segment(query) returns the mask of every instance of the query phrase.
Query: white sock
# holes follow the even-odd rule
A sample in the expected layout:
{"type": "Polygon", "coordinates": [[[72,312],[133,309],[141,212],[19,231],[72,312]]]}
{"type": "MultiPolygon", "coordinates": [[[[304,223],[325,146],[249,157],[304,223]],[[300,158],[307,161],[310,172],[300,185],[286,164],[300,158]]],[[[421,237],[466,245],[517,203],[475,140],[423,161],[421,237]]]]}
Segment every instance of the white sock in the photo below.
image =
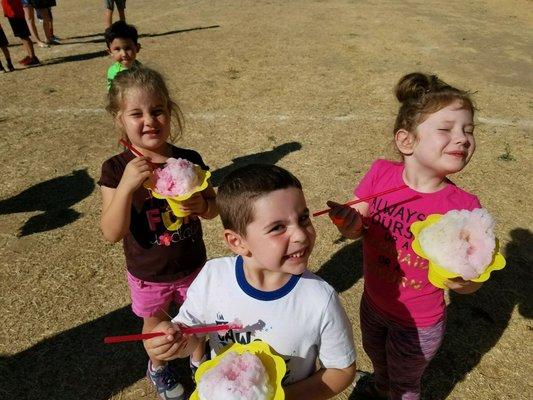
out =
{"type": "Polygon", "coordinates": [[[149,364],[150,371],[153,372],[159,372],[166,367],[167,363],[165,363],[157,367],[154,367],[151,361],[149,364]]]}

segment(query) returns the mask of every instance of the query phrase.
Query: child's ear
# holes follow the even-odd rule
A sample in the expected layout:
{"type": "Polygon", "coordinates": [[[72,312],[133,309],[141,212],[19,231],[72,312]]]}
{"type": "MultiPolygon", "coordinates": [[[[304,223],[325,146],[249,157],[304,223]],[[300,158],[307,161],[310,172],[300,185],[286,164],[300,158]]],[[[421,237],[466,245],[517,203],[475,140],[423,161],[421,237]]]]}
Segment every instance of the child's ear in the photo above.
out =
{"type": "Polygon", "coordinates": [[[137,43],[136,48],[137,46],[137,53],[140,51],[141,47],[140,43],[137,43]]]}
{"type": "Polygon", "coordinates": [[[225,229],[223,235],[224,235],[224,239],[229,249],[236,254],[243,256],[250,256],[250,251],[247,245],[245,238],[241,235],[230,229],[225,229]]]}
{"type": "Polygon", "coordinates": [[[404,129],[399,129],[395,135],[395,143],[399,151],[404,155],[409,155],[413,153],[415,144],[416,142],[416,138],[414,134],[404,129]]]}
{"type": "Polygon", "coordinates": [[[106,49],[108,55],[112,55],[112,53],[109,47],[106,49]]]}

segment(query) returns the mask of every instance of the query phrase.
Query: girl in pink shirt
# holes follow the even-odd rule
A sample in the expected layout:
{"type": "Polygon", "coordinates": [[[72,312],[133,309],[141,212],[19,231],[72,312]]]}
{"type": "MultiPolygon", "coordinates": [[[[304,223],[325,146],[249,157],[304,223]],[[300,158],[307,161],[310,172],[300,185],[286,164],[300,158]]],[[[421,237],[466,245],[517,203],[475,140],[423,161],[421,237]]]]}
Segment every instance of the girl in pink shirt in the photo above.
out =
{"type": "MultiPolygon", "coordinates": [[[[420,398],[420,381],[425,368],[436,353],[442,341],[445,325],[444,291],[431,285],[427,276],[428,262],[414,253],[411,246],[413,236],[409,228],[413,222],[423,220],[430,214],[443,214],[452,209],[473,209],[481,207],[478,198],[454,185],[446,176],[460,171],[468,164],[475,150],[473,114],[474,106],[468,93],[448,85],[433,75],[412,72],[399,80],[395,93],[401,104],[394,128],[395,145],[403,158],[403,162],[376,160],[354,191],[355,199],[364,197],[406,184],[406,188],[348,207],[329,201],[330,216],[343,236],[354,239],[363,236],[364,291],[360,311],[363,347],[373,363],[374,374],[360,373],[356,385],[356,392],[374,398],[411,400],[420,398]]],[[[473,293],[481,284],[456,278],[447,282],[448,288],[459,293],[473,293]]]]}

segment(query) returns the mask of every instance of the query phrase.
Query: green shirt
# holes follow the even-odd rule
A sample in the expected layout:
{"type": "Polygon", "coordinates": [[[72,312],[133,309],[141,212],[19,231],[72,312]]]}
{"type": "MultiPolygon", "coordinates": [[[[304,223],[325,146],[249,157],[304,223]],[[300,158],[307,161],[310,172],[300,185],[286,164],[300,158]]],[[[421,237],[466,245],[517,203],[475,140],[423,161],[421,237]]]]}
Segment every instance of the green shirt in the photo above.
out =
{"type": "MultiPolygon", "coordinates": [[[[118,61],[116,62],[110,66],[107,72],[107,90],[109,90],[111,86],[112,82],[117,74],[122,71],[127,69],[118,61]]],[[[139,61],[135,60],[133,66],[134,67],[138,67],[142,65],[139,61]]]]}

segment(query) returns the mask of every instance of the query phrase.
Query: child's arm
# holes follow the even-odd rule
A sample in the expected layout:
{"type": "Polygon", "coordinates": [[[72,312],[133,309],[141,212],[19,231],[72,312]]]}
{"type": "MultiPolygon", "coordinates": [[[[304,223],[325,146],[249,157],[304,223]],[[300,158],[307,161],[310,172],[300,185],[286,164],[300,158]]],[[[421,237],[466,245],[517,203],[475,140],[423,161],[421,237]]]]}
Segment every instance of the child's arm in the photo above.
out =
{"type": "Polygon", "coordinates": [[[122,177],[116,189],[103,186],[101,187],[102,199],[102,204],[101,229],[105,239],[112,243],[118,242],[125,236],[129,229],[132,195],[142,184],[147,179],[149,179],[152,173],[152,169],[146,157],[139,157],[132,160],[127,164],[122,177]]]}
{"type": "MultiPolygon", "coordinates": [[[[331,209],[329,213],[329,217],[334,223],[341,234],[345,237],[352,239],[357,239],[361,237],[364,229],[363,226],[362,217],[368,215],[369,204],[365,202],[363,202],[347,207],[329,200],[327,204],[331,209]]],[[[353,200],[357,200],[356,196],[353,200]]]]}
{"type": "Polygon", "coordinates": [[[343,369],[325,368],[320,369],[308,378],[285,387],[286,400],[298,400],[302,399],[309,400],[316,400],[329,399],[346,389],[353,381],[356,373],[356,367],[355,362],[348,367],[343,369]]]}
{"type": "Polygon", "coordinates": [[[159,336],[145,341],[145,348],[149,356],[157,359],[161,361],[169,361],[178,358],[184,358],[190,356],[198,346],[200,342],[198,338],[194,335],[183,335],[180,333],[178,328],[169,321],[161,321],[151,332],[165,332],[166,336],[159,336]]]}
{"type": "Polygon", "coordinates": [[[468,281],[458,277],[459,278],[448,279],[445,283],[448,289],[452,290],[460,294],[470,294],[476,291],[482,286],[483,282],[478,282],[468,281]]]}
{"type": "Polygon", "coordinates": [[[211,219],[215,218],[218,214],[218,210],[216,204],[216,194],[212,186],[209,183],[208,187],[201,192],[200,193],[196,193],[188,199],[182,202],[182,210],[189,213],[193,215],[197,215],[205,219],[211,219]]]}

